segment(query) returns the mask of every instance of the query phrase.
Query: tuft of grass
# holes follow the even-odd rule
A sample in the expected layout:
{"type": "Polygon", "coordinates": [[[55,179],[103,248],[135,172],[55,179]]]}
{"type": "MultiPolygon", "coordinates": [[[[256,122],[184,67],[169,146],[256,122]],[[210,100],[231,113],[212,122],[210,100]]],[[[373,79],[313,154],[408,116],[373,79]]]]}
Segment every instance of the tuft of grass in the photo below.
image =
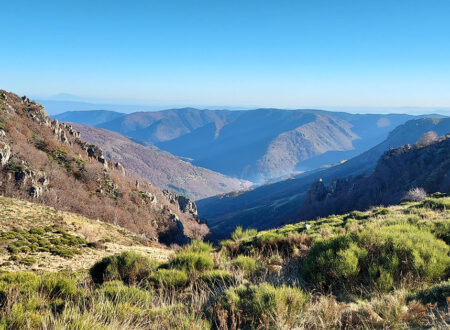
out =
{"type": "Polygon", "coordinates": [[[308,296],[301,290],[294,287],[282,286],[277,288],[265,283],[258,285],[240,286],[236,288],[231,288],[225,291],[223,295],[219,297],[215,305],[213,317],[219,324],[232,328],[294,328],[298,323],[298,316],[308,300],[308,296]]]}
{"type": "Polygon", "coordinates": [[[259,265],[257,261],[253,258],[249,256],[240,255],[234,260],[233,264],[239,271],[243,272],[245,277],[248,278],[252,277],[257,270],[259,269],[259,265]]]}
{"type": "Polygon", "coordinates": [[[125,251],[120,254],[104,258],[93,266],[90,270],[90,274],[94,283],[102,283],[106,281],[116,280],[120,280],[127,284],[133,284],[140,283],[147,279],[157,267],[157,262],[144,256],[132,251],[125,251]]]}
{"type": "Polygon", "coordinates": [[[186,286],[189,284],[189,279],[187,274],[185,271],[176,269],[166,269],[160,268],[149,277],[149,283],[154,286],[162,287],[174,288],[178,288],[186,286]]]}
{"type": "Polygon", "coordinates": [[[189,272],[200,272],[214,268],[214,262],[212,256],[208,254],[203,253],[199,253],[187,250],[188,251],[181,251],[173,258],[169,264],[169,268],[174,268],[183,269],[189,272]]]}
{"type": "Polygon", "coordinates": [[[202,281],[212,286],[229,286],[234,280],[234,276],[230,273],[228,271],[217,269],[213,269],[215,270],[209,270],[202,273],[199,278],[202,281]]]}

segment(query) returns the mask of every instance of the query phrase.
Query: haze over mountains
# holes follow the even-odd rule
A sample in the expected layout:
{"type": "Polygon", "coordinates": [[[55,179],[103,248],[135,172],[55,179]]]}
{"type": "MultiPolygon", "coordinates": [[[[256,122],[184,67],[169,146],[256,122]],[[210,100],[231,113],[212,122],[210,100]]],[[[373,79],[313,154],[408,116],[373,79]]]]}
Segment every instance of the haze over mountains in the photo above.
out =
{"type": "MultiPolygon", "coordinates": [[[[378,115],[366,115],[316,110],[296,110],[262,109],[242,111],[216,110],[202,110],[191,108],[184,108],[153,112],[140,112],[118,117],[96,125],[96,126],[117,132],[140,141],[148,142],[177,156],[187,158],[195,165],[207,168],[230,176],[257,182],[262,182],[272,179],[317,168],[321,166],[335,163],[356,156],[384,140],[391,130],[415,116],[398,114],[378,115]]],[[[55,117],[78,123],[88,120],[69,113],[55,117]]],[[[86,117],[97,118],[92,112],[86,113],[86,117]]]]}
{"type": "MultiPolygon", "coordinates": [[[[238,226],[266,229],[312,217],[311,211],[302,213],[301,209],[306,210],[305,199],[312,185],[321,179],[326,186],[333,180],[370,175],[374,170],[380,157],[391,148],[397,148],[406,144],[413,144],[426,132],[433,131],[441,136],[450,132],[450,119],[439,115],[434,115],[430,118],[405,114],[354,114],[317,110],[296,110],[262,109],[242,111],[216,110],[202,110],[191,108],[184,108],[153,112],[139,112],[112,118],[96,125],[106,130],[85,127],[85,133],[117,157],[124,155],[127,163],[131,163],[135,172],[142,176],[164,177],[166,172],[157,161],[150,171],[146,165],[161,156],[152,153],[166,151],[165,156],[171,159],[172,164],[186,164],[199,166],[234,177],[247,179],[256,182],[276,182],[248,190],[242,189],[245,184],[234,182],[242,188],[227,190],[232,192],[197,200],[200,217],[207,220],[212,239],[226,238],[238,226]],[[176,156],[189,160],[190,164],[180,160],[176,156]],[[115,135],[109,131],[114,131],[124,135],[115,135]]],[[[175,184],[167,188],[183,193],[183,189],[196,193],[187,185],[175,184]]],[[[84,120],[78,113],[63,114],[68,121],[84,120]]],[[[86,115],[96,120],[102,115],[94,112],[86,115]]],[[[174,165],[172,173],[184,170],[174,165]]],[[[217,185],[211,181],[212,191],[217,190],[217,185]]],[[[401,186],[398,191],[403,191],[406,186],[401,186]]],[[[237,185],[230,184],[223,190],[237,185]]]]}
{"type": "Polygon", "coordinates": [[[71,122],[80,124],[93,126],[115,119],[125,115],[124,113],[114,111],[104,110],[96,110],[90,111],[70,111],[62,113],[52,117],[60,121],[67,122],[71,122]]]}

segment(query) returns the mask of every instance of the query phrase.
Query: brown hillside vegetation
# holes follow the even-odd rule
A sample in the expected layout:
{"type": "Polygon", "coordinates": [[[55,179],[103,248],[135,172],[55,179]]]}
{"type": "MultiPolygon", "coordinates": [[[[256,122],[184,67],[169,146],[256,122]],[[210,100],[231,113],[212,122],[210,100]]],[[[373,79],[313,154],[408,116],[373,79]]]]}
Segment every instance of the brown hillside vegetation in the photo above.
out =
{"type": "Polygon", "coordinates": [[[184,195],[190,198],[197,199],[204,198],[223,193],[244,189],[249,187],[251,183],[247,181],[229,177],[219,173],[203,168],[195,166],[188,162],[180,159],[151,145],[147,146],[141,145],[118,133],[99,128],[83,125],[73,124],[73,127],[80,131],[83,138],[92,143],[101,147],[104,152],[116,160],[121,162],[124,167],[132,173],[150,182],[154,185],[162,189],[168,189],[184,195]]]}
{"type": "Polygon", "coordinates": [[[47,116],[43,107],[25,97],[21,98],[14,94],[0,91],[0,191],[3,195],[31,200],[51,206],[57,209],[77,213],[92,219],[97,219],[122,226],[134,232],[142,234],[145,239],[158,240],[165,243],[185,243],[191,238],[201,238],[207,231],[207,226],[198,223],[195,204],[185,199],[170,193],[164,193],[141,179],[137,184],[136,179],[126,174],[120,165],[105,157],[101,149],[85,142],[80,138],[79,133],[70,126],[53,121],[47,116]]]}

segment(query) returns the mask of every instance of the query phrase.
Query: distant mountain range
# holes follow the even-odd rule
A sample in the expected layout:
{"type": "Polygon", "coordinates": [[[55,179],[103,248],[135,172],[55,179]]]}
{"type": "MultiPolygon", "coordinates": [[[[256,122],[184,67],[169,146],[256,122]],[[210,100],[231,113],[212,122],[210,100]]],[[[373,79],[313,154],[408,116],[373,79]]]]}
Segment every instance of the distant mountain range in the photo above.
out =
{"type": "Polygon", "coordinates": [[[60,121],[71,122],[86,125],[94,126],[123,116],[126,114],[118,112],[105,110],[96,110],[92,111],[70,111],[59,114],[52,117],[60,121]]]}
{"type": "Polygon", "coordinates": [[[110,119],[106,115],[104,123],[98,123],[97,119],[103,115],[89,112],[84,119],[82,113],[63,114],[56,117],[77,123],[95,121],[99,127],[114,131],[140,141],[148,142],[177,156],[187,158],[194,164],[230,176],[257,182],[264,182],[268,180],[315,169],[325,165],[337,163],[355,156],[383,141],[391,130],[410,119],[419,118],[415,116],[399,114],[353,114],[316,110],[295,110],[263,109],[240,111],[218,110],[202,110],[191,108],[184,108],[153,112],[138,112],[110,119]]]}
{"type": "MultiPolygon", "coordinates": [[[[106,155],[120,162],[125,168],[135,175],[149,181],[153,185],[162,189],[167,189],[193,199],[205,198],[222,193],[249,188],[250,182],[228,177],[222,174],[206,169],[195,166],[188,162],[178,158],[149,144],[145,145],[139,144],[124,136],[118,133],[95,127],[76,124],[72,126],[81,133],[82,138],[91,143],[100,146],[106,155]]],[[[93,115],[93,119],[97,118],[93,115]]]]}
{"type": "Polygon", "coordinates": [[[299,175],[295,178],[262,186],[252,190],[221,195],[197,201],[200,216],[207,219],[213,238],[221,238],[226,237],[238,226],[266,229],[277,227],[283,224],[300,221],[306,218],[301,214],[300,209],[304,203],[307,194],[312,184],[322,179],[324,184],[328,185],[333,179],[338,178],[342,179],[350,177],[355,177],[372,173],[380,156],[391,148],[397,148],[406,144],[414,144],[425,132],[434,131],[439,135],[447,134],[450,130],[450,118],[426,118],[409,121],[393,130],[383,142],[363,153],[342,164],[325,169],[321,169],[299,175]]]}

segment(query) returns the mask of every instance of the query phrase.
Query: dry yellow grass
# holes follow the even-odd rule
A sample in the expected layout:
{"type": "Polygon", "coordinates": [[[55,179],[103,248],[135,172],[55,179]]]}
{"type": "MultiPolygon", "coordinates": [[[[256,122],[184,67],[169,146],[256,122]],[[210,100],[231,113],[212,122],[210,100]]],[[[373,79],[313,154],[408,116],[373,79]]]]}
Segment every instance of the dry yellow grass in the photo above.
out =
{"type": "Polygon", "coordinates": [[[106,256],[128,250],[132,250],[160,261],[166,261],[173,255],[173,251],[156,243],[150,243],[144,240],[137,235],[123,228],[100,221],[92,220],[76,214],[58,211],[53,208],[12,198],[0,197],[0,231],[14,231],[27,230],[31,228],[56,225],[68,233],[84,238],[89,242],[106,241],[103,248],[82,247],[80,255],[76,255],[69,259],[46,252],[33,252],[21,253],[18,257],[34,257],[37,261],[34,265],[29,266],[16,262],[9,262],[10,256],[6,248],[8,243],[0,240],[0,270],[32,270],[39,271],[78,270],[90,268],[94,263],[106,256]]]}

